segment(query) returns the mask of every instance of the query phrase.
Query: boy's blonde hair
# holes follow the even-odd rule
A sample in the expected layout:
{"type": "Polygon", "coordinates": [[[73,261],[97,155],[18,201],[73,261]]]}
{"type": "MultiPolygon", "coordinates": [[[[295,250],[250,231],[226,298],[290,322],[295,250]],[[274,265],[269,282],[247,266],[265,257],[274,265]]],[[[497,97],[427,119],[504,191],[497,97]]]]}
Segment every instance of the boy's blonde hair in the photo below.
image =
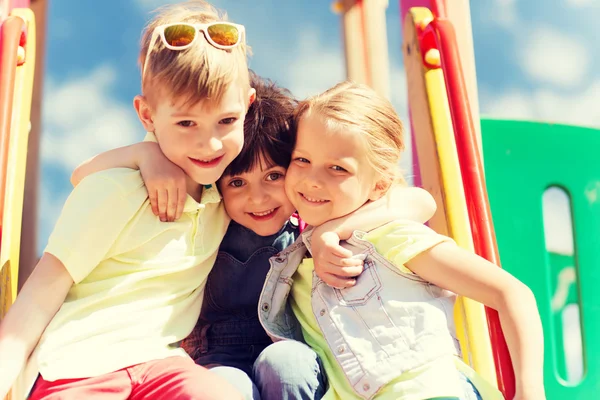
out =
{"type": "Polygon", "coordinates": [[[141,41],[139,60],[142,73],[142,94],[151,100],[163,95],[165,90],[170,95],[189,104],[193,104],[206,99],[218,102],[231,83],[237,80],[241,84],[249,87],[249,75],[247,63],[247,49],[245,40],[234,48],[228,50],[218,49],[209,43],[202,32],[197,32],[197,37],[192,46],[184,50],[172,50],[165,47],[163,41],[157,37],[148,60],[148,65],[144,65],[147,53],[155,28],[162,25],[181,22],[192,23],[208,23],[216,21],[226,21],[227,17],[204,0],[194,0],[178,4],[164,6],[155,11],[156,15],[145,27],[141,41]]]}
{"type": "Polygon", "coordinates": [[[301,102],[296,110],[295,121],[297,126],[300,119],[313,114],[321,118],[328,128],[334,130],[350,131],[359,134],[364,139],[365,149],[369,163],[382,177],[386,188],[393,184],[406,184],[399,168],[400,155],[404,147],[404,127],[402,122],[389,101],[378,94],[368,86],[347,81],[338,84],[324,92],[301,102]]]}

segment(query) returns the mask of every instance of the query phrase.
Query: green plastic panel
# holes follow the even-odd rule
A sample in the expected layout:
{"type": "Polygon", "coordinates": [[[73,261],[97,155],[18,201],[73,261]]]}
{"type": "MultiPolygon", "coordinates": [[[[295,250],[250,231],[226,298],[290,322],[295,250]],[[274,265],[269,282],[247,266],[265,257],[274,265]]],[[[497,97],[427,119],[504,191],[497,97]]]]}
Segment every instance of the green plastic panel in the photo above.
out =
{"type": "Polygon", "coordinates": [[[600,130],[544,123],[488,120],[481,120],[484,158],[488,192],[502,266],[530,287],[535,294],[544,326],[545,342],[545,386],[549,400],[585,400],[598,398],[600,391],[600,130]],[[570,289],[564,305],[579,304],[583,345],[583,378],[578,382],[567,381],[563,341],[562,308],[553,310],[551,303],[557,289],[558,275],[566,268],[575,268],[577,279],[570,289]],[[574,256],[547,253],[545,245],[542,204],[542,196],[547,189],[554,186],[564,189],[570,199],[574,238],[574,256]]]}

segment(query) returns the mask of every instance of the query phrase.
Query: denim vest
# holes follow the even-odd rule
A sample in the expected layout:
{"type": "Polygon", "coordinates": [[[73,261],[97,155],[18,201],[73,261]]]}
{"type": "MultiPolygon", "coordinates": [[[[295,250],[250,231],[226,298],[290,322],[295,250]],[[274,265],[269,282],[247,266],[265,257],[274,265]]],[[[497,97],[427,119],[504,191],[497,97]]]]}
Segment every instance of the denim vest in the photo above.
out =
{"type": "MultiPolygon", "coordinates": [[[[381,388],[404,372],[414,369],[438,358],[458,353],[453,316],[455,295],[428,282],[415,275],[403,272],[379,254],[371,243],[363,239],[365,232],[355,231],[352,237],[341,245],[353,252],[354,256],[364,260],[364,268],[354,287],[340,290],[330,287],[320,280],[313,271],[312,295],[311,299],[314,316],[338,363],[357,395],[366,399],[372,398],[381,388]]],[[[297,339],[300,325],[294,316],[287,300],[293,283],[292,277],[310,248],[312,229],[308,228],[295,243],[271,259],[271,269],[267,276],[259,304],[259,317],[267,333],[276,340],[297,339]]]]}

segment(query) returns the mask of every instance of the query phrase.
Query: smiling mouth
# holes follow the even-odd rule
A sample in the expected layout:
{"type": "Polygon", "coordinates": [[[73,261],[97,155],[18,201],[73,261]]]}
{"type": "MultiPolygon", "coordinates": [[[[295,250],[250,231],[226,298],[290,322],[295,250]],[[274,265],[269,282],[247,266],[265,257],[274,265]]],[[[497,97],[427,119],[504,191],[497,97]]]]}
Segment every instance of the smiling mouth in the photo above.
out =
{"type": "Polygon", "coordinates": [[[269,219],[275,215],[277,210],[280,208],[276,207],[271,209],[259,212],[248,212],[247,214],[254,219],[259,220],[264,220],[269,219]]]}
{"type": "Polygon", "coordinates": [[[213,167],[219,164],[222,159],[223,159],[224,155],[222,155],[215,158],[206,160],[201,159],[197,159],[190,157],[188,158],[196,165],[204,168],[208,168],[213,167]]]}
{"type": "Polygon", "coordinates": [[[307,202],[313,205],[320,205],[325,204],[329,202],[329,200],[325,200],[307,196],[304,194],[299,192],[300,196],[307,202]]]}

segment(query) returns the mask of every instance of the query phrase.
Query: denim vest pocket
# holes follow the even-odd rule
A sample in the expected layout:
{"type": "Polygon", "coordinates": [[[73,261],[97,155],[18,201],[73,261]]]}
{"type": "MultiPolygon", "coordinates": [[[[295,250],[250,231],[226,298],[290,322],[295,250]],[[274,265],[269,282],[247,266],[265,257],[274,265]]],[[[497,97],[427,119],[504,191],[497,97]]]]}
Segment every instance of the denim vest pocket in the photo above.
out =
{"type": "Polygon", "coordinates": [[[364,270],[356,279],[356,284],[352,287],[341,289],[334,289],[334,292],[342,306],[358,306],[365,305],[367,301],[381,290],[382,284],[373,262],[364,258],[364,270]]]}
{"type": "MultiPolygon", "coordinates": [[[[332,316],[331,321],[339,321],[333,324],[348,346],[356,354],[365,354],[364,347],[365,341],[371,342],[370,349],[378,353],[377,357],[381,356],[385,358],[408,351],[410,346],[402,326],[398,326],[397,322],[385,303],[382,297],[385,288],[375,260],[369,255],[364,261],[364,269],[357,279],[356,285],[350,288],[342,289],[333,288],[321,282],[315,288],[324,307],[320,314],[326,311],[332,316]],[[347,329],[350,324],[360,329],[347,329]]],[[[317,300],[313,296],[313,307],[317,300]]]]}

